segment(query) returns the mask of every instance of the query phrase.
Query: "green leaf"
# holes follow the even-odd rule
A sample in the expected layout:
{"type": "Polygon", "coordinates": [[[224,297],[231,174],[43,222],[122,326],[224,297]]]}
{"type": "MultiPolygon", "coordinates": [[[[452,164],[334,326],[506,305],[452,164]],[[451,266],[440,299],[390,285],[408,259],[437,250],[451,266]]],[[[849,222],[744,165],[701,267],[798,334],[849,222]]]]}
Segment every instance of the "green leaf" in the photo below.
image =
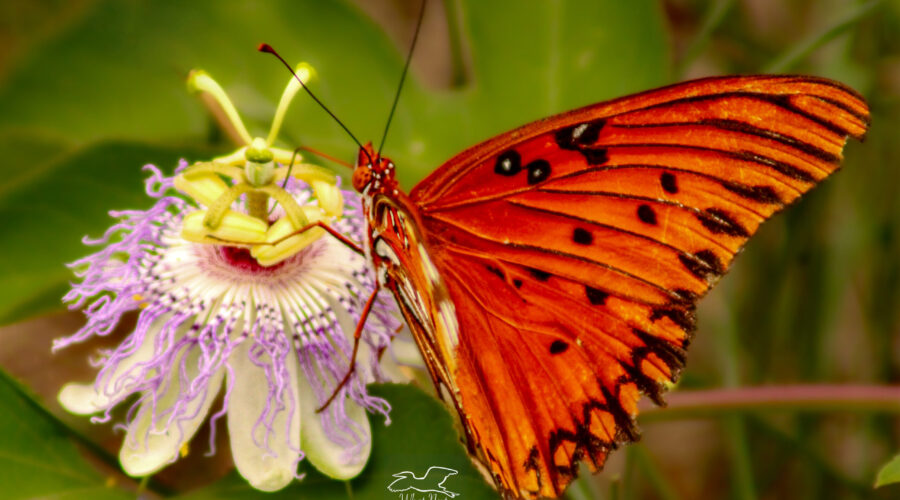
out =
{"type": "Polygon", "coordinates": [[[102,499],[116,499],[131,498],[129,494],[106,485],[107,480],[84,459],[69,438],[68,432],[43,410],[37,406],[5,372],[0,372],[0,406],[3,410],[0,414],[0,434],[3,438],[0,442],[0,498],[9,499],[48,497],[59,499],[95,498],[102,499]]]}
{"type": "Polygon", "coordinates": [[[900,482],[900,455],[897,455],[881,467],[877,474],[874,487],[879,488],[883,486],[900,482]]]}
{"type": "MultiPolygon", "coordinates": [[[[180,157],[197,158],[196,148],[159,147],[133,143],[109,143],[74,151],[67,155],[51,154],[44,163],[36,161],[22,164],[22,170],[0,189],[0,221],[0,240],[7,242],[0,247],[0,324],[10,323],[32,315],[60,308],[60,300],[74,274],[63,265],[94,251],[80,242],[83,236],[100,237],[113,221],[106,212],[116,209],[147,209],[153,201],[144,194],[143,179],[149,175],[139,167],[148,163],[158,164],[164,171],[171,172],[180,157]]],[[[8,146],[1,154],[15,154],[16,149],[8,146]]]]}
{"type": "MultiPolygon", "coordinates": [[[[309,498],[324,499],[351,498],[358,500],[396,498],[399,494],[388,491],[387,486],[397,479],[393,475],[407,470],[420,477],[433,465],[448,468],[458,472],[444,481],[444,486],[462,498],[475,500],[497,498],[497,492],[488,485],[467,456],[451,417],[443,405],[419,389],[410,385],[387,384],[370,386],[371,393],[389,400],[393,408],[390,425],[385,425],[382,416],[370,416],[373,433],[373,449],[367,466],[359,476],[348,483],[331,480],[309,467],[308,462],[302,462],[301,469],[306,475],[305,479],[265,498],[278,499],[302,499],[309,498]]],[[[196,500],[219,499],[236,500],[258,498],[260,494],[235,473],[211,485],[177,498],[181,500],[196,500]]]]}

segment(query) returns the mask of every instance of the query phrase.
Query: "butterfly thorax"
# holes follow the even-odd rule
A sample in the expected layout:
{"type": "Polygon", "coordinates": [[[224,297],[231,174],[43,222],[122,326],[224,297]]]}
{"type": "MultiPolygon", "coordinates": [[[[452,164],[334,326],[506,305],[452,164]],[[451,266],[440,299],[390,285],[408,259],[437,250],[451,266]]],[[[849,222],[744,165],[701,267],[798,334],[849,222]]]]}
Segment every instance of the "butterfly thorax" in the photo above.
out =
{"type": "Polygon", "coordinates": [[[391,160],[380,156],[369,143],[360,149],[352,180],[354,188],[361,193],[363,210],[367,223],[365,251],[374,268],[379,285],[388,290],[396,297],[402,313],[410,326],[436,385],[437,391],[446,400],[454,399],[451,395],[456,389],[451,375],[455,369],[454,350],[457,344],[458,327],[455,311],[442,278],[430,257],[418,207],[400,188],[396,180],[394,164],[391,160]]]}

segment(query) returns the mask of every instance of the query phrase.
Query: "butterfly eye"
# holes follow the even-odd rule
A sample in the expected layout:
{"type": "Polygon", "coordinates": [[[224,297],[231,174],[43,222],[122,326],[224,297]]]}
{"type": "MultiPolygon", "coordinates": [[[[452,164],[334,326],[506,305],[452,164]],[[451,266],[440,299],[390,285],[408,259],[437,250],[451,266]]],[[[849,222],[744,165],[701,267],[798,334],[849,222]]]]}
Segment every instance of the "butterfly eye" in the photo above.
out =
{"type": "Polygon", "coordinates": [[[362,192],[370,181],[372,176],[372,173],[370,169],[366,167],[357,167],[354,171],[352,177],[352,183],[355,190],[359,192],[362,192]]]}

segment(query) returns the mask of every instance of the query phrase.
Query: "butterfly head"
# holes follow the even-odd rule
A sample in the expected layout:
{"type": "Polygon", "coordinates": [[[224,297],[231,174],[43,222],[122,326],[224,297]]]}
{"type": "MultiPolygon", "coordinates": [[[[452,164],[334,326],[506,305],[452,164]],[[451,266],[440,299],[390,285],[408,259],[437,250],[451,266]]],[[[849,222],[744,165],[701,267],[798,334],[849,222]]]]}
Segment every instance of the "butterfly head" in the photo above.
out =
{"type": "Polygon", "coordinates": [[[393,163],[390,159],[380,156],[374,149],[371,142],[360,148],[357,160],[352,177],[352,182],[354,189],[361,193],[385,190],[392,190],[396,187],[395,168],[393,163]]]}

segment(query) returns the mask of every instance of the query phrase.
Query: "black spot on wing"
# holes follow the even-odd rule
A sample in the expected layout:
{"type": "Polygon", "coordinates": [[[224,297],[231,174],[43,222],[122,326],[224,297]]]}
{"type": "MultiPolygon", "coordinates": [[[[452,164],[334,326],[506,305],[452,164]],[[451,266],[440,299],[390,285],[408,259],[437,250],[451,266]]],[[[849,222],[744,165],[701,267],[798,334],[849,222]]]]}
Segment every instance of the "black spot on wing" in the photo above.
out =
{"type": "Polygon", "coordinates": [[[558,130],[554,135],[555,142],[562,149],[566,150],[577,151],[582,154],[589,165],[599,165],[608,162],[608,151],[604,148],[591,148],[590,146],[596,143],[599,138],[599,134],[607,122],[603,119],[598,119],[593,121],[575,125],[558,130]]]}
{"type": "Polygon", "coordinates": [[[654,336],[647,332],[637,328],[633,328],[632,331],[644,344],[648,348],[655,354],[674,372],[683,367],[686,361],[686,352],[683,348],[676,346],[661,338],[654,336]]]}
{"type": "Polygon", "coordinates": [[[569,347],[569,343],[559,340],[554,340],[549,347],[549,352],[554,355],[564,353],[569,347]]]}
{"type": "Polygon", "coordinates": [[[657,225],[657,219],[655,211],[649,205],[643,204],[638,207],[637,211],[637,215],[640,220],[645,223],[651,225],[657,225]]]}
{"type": "Polygon", "coordinates": [[[551,166],[548,161],[541,159],[537,159],[527,164],[525,168],[527,169],[527,181],[529,185],[537,184],[547,179],[551,173],[551,166]]]}
{"type": "Polygon", "coordinates": [[[604,305],[608,297],[608,293],[589,286],[585,286],[586,295],[589,301],[593,305],[604,305]]]}
{"type": "Polygon", "coordinates": [[[572,238],[575,243],[583,245],[590,245],[593,241],[593,236],[588,230],[579,227],[574,229],[572,238]]]}
{"type": "Polygon", "coordinates": [[[678,304],[689,305],[693,306],[699,298],[698,294],[686,289],[678,288],[670,290],[673,296],[671,296],[673,304],[678,304]]]}
{"type": "Polygon", "coordinates": [[[532,446],[532,448],[530,449],[528,457],[524,463],[523,466],[526,471],[532,470],[539,473],[538,461],[539,455],[538,450],[536,446],[532,446]]]}
{"type": "Polygon", "coordinates": [[[741,225],[737,222],[726,211],[713,207],[701,211],[695,212],[696,217],[699,219],[703,226],[715,234],[726,234],[730,236],[749,237],[750,233],[741,225]]]}
{"type": "Polygon", "coordinates": [[[521,156],[514,150],[508,150],[498,155],[495,165],[495,173],[505,176],[512,176],[521,171],[521,156]]]}
{"type": "Polygon", "coordinates": [[[702,279],[708,279],[720,276],[725,272],[724,266],[715,254],[710,250],[703,250],[693,254],[683,254],[679,255],[679,259],[689,272],[702,279]]]}
{"type": "Polygon", "coordinates": [[[667,193],[674,194],[678,193],[678,188],[676,179],[675,175],[669,172],[663,172],[660,177],[660,182],[662,187],[667,193]]]}
{"type": "Polygon", "coordinates": [[[527,268],[528,272],[537,280],[541,282],[546,282],[552,275],[545,271],[539,269],[533,268],[527,268]]]}
{"type": "Polygon", "coordinates": [[[554,137],[557,144],[560,148],[568,150],[580,150],[585,147],[593,144],[598,140],[600,132],[606,124],[605,119],[599,119],[591,122],[583,123],[564,128],[557,131],[554,137]]]}
{"type": "MultiPolygon", "coordinates": [[[[653,323],[664,317],[668,318],[672,321],[684,331],[689,332],[693,331],[696,321],[695,313],[693,307],[683,308],[685,307],[658,307],[653,309],[649,317],[653,323]]],[[[680,347],[685,348],[686,344],[680,347]]]]}
{"type": "Polygon", "coordinates": [[[505,276],[503,272],[503,271],[496,267],[491,265],[485,265],[486,269],[490,272],[498,277],[502,280],[505,280],[505,276]]]}
{"type": "Polygon", "coordinates": [[[758,163],[773,169],[791,178],[809,183],[815,183],[815,177],[808,172],[790,164],[748,151],[742,151],[738,152],[732,153],[723,152],[736,159],[745,161],[758,163]]]}
{"type": "Polygon", "coordinates": [[[756,186],[749,186],[729,181],[722,180],[720,183],[725,189],[742,197],[756,202],[770,204],[781,204],[782,200],[771,186],[762,185],[756,186]]]}
{"type": "Polygon", "coordinates": [[[585,158],[588,164],[592,166],[600,165],[606,163],[609,159],[608,150],[605,148],[601,148],[591,149],[587,148],[580,151],[585,158]]]}

